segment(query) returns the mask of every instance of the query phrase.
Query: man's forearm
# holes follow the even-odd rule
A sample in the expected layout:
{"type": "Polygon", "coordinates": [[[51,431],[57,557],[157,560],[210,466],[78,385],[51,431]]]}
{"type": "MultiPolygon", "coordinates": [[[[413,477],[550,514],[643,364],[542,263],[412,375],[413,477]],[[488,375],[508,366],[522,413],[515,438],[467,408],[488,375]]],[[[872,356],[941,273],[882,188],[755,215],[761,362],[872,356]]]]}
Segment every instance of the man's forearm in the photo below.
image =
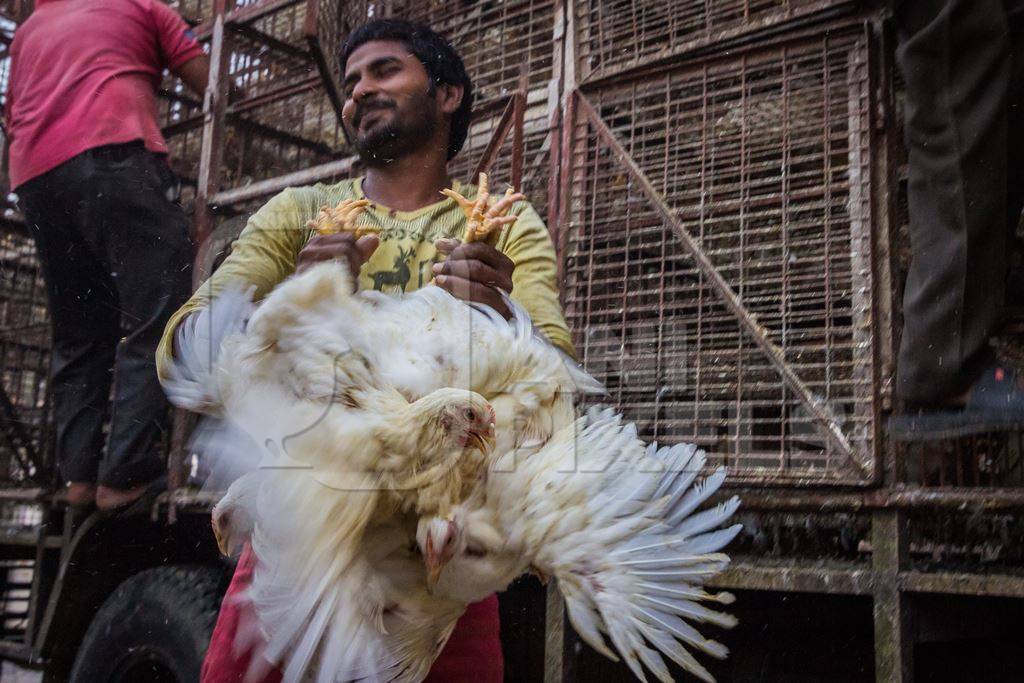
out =
{"type": "Polygon", "coordinates": [[[208,86],[210,63],[209,57],[205,54],[201,54],[186,62],[174,70],[174,74],[182,80],[189,89],[202,98],[208,86]]]}

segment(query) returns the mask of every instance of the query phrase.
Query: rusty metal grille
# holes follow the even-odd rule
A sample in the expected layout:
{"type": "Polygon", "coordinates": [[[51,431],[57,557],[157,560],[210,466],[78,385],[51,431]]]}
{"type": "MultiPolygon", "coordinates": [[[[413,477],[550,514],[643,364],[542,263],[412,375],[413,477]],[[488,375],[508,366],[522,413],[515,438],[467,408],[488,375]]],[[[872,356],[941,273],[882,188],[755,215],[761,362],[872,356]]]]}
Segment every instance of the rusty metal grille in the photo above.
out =
{"type": "Polygon", "coordinates": [[[1024,435],[1020,432],[1005,432],[969,436],[937,442],[902,444],[895,449],[898,460],[900,480],[915,485],[931,487],[1024,487],[1024,435]]]}
{"type": "Polygon", "coordinates": [[[157,101],[157,121],[160,122],[168,149],[170,162],[175,172],[182,181],[187,200],[192,198],[196,181],[197,165],[201,146],[202,130],[202,104],[193,93],[189,92],[178,79],[168,76],[162,85],[161,94],[157,101]]]}
{"type": "Polygon", "coordinates": [[[214,0],[167,0],[166,4],[177,11],[186,21],[195,24],[211,19],[213,15],[213,11],[214,0]]]}
{"type": "MultiPolygon", "coordinates": [[[[345,152],[345,143],[337,113],[325,86],[313,52],[322,45],[307,35],[307,20],[310,7],[319,12],[318,40],[335,44],[324,37],[330,32],[325,21],[336,21],[339,3],[314,1],[287,4],[251,22],[230,22],[229,27],[229,80],[243,98],[229,104],[224,142],[222,188],[238,187],[332,160],[345,152]]],[[[188,160],[198,159],[200,138],[182,144],[188,160]]]]}
{"type": "Polygon", "coordinates": [[[851,3],[834,0],[717,0],[711,3],[704,0],[586,0],[574,4],[577,33],[577,54],[583,79],[613,72],[757,30],[792,21],[830,7],[851,3]]]}
{"type": "Polygon", "coordinates": [[[45,283],[37,260],[33,241],[17,227],[0,227],[0,367],[4,392],[13,409],[13,415],[0,414],[0,468],[0,481],[24,480],[28,472],[17,464],[27,458],[28,452],[11,441],[12,437],[19,445],[27,442],[36,453],[45,453],[48,433],[48,386],[51,337],[47,308],[45,283]]]}
{"type": "MultiPolygon", "coordinates": [[[[543,217],[548,203],[548,185],[550,174],[550,158],[552,139],[550,132],[547,106],[545,101],[526,109],[524,117],[523,156],[523,181],[520,189],[543,217]]],[[[473,125],[463,151],[449,165],[450,176],[464,182],[476,184],[477,180],[473,174],[485,148],[499,127],[499,117],[487,117],[473,125]]],[[[511,130],[498,152],[494,163],[488,172],[493,191],[501,191],[512,182],[512,160],[513,136],[511,130]]]]}
{"type": "Polygon", "coordinates": [[[395,15],[424,23],[443,35],[458,49],[473,80],[477,107],[509,95],[517,89],[521,69],[524,65],[529,77],[530,88],[545,87],[552,77],[553,63],[554,2],[550,0],[529,0],[475,3],[459,3],[411,2],[407,0],[393,3],[395,15]]]}
{"type": "Polygon", "coordinates": [[[316,82],[318,75],[302,42],[303,35],[301,31],[304,23],[304,12],[300,5],[264,18],[252,25],[233,25],[230,38],[231,49],[229,75],[231,82],[242,89],[246,100],[254,100],[275,92],[284,85],[296,86],[308,81],[316,82]]]}
{"type": "Polygon", "coordinates": [[[343,99],[343,77],[338,59],[338,51],[341,41],[351,30],[345,21],[346,17],[345,8],[342,3],[330,0],[308,0],[309,4],[308,12],[315,18],[315,22],[307,22],[307,40],[310,50],[319,68],[326,92],[331,99],[337,116],[340,120],[343,99]]]}
{"type": "Polygon", "coordinates": [[[571,214],[564,238],[566,312],[584,365],[605,382],[615,403],[642,426],[642,436],[663,442],[692,441],[704,447],[740,479],[821,482],[856,482],[873,468],[874,424],[870,216],[868,47],[862,33],[854,31],[683,68],[588,95],[596,110],[745,306],[747,314],[764,326],[799,379],[836,415],[851,452],[834,445],[731,313],[626,172],[586,122],[578,120],[572,157],[571,214]]]}

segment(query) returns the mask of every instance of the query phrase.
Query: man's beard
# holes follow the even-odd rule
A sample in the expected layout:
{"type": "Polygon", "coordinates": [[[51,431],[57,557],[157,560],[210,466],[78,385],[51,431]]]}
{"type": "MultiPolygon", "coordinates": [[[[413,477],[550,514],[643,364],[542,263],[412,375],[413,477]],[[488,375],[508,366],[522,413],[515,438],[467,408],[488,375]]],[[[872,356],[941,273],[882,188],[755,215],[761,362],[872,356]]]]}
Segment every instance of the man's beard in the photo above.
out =
{"type": "MultiPolygon", "coordinates": [[[[368,167],[383,167],[398,159],[403,158],[421,149],[423,145],[433,138],[436,131],[437,121],[433,92],[428,92],[410,104],[410,111],[403,116],[395,115],[387,123],[374,125],[368,132],[362,134],[356,124],[353,139],[355,148],[362,162],[368,167]]],[[[385,106],[372,106],[364,112],[358,112],[354,123],[361,122],[362,118],[374,111],[389,108],[385,106]]]]}

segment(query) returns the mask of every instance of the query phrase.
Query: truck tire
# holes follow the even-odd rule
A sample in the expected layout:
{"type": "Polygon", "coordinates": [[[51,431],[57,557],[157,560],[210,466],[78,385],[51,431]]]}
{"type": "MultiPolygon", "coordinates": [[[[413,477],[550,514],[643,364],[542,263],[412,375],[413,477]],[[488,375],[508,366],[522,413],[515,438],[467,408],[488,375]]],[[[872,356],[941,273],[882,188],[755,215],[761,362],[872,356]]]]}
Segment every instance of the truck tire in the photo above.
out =
{"type": "Polygon", "coordinates": [[[124,581],[107,599],[92,620],[77,653],[70,677],[71,683],[193,683],[199,680],[201,667],[217,616],[222,595],[223,570],[216,567],[181,565],[145,570],[124,581]]]}

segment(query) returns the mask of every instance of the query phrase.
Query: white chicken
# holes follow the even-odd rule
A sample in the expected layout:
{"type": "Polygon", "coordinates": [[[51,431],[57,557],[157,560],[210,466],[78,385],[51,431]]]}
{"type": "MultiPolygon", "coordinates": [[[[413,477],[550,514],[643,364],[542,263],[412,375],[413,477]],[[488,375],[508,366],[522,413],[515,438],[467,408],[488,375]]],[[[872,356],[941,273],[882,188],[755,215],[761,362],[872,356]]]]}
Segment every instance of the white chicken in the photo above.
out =
{"type": "Polygon", "coordinates": [[[617,659],[600,634],[606,633],[633,673],[643,681],[642,663],[661,681],[673,680],[659,652],[704,681],[715,680],[684,646],[721,658],[728,654],[724,645],[704,638],[688,621],[731,627],[736,619],[698,604],[705,601],[729,604],[734,600],[729,593],[708,594],[701,585],[728,564],[729,558],[720,552],[742,528],[738,524],[720,529],[740,505],[736,496],[704,511],[697,510],[723,483],[726,471],[720,467],[700,483],[693,483],[707,462],[703,453],[691,445],[647,446],[637,439],[635,427],[610,410],[594,410],[554,435],[543,447],[512,464],[513,454],[498,455],[484,487],[446,518],[420,519],[417,540],[424,555],[437,546],[444,548],[428,575],[434,595],[469,604],[504,588],[515,578],[528,571],[556,579],[574,628],[587,643],[610,658],[617,659]]]}
{"type": "MultiPolygon", "coordinates": [[[[738,507],[735,499],[703,511],[697,509],[724,481],[722,469],[695,485],[706,458],[692,446],[648,447],[610,410],[576,418],[575,397],[603,391],[597,382],[535,332],[527,313],[506,296],[511,322],[489,308],[466,305],[435,286],[398,298],[370,291],[354,293],[346,265],[325,262],[281,284],[256,308],[242,292],[227,292],[178,330],[178,360],[165,389],[177,405],[220,418],[221,426],[205,430],[199,447],[215,451],[235,482],[214,511],[214,528],[226,554],[250,540],[257,564],[247,599],[253,603],[260,649],[248,677],[256,681],[267,666],[282,665],[285,683],[366,680],[414,682],[424,679],[466,605],[502,589],[528,570],[557,579],[576,630],[593,647],[613,658],[602,631],[640,679],[645,666],[661,680],[672,680],[661,654],[705,680],[712,679],[686,647],[724,657],[725,647],[700,636],[688,620],[730,626],[733,618],[698,604],[704,600],[728,604],[732,596],[705,592],[702,583],[729,562],[720,552],[740,527],[720,528],[738,507]]],[[[481,240],[519,194],[493,202],[457,197],[481,240]]],[[[317,228],[356,230],[357,206],[326,207],[317,228]]]]}
{"type": "MultiPolygon", "coordinates": [[[[415,554],[416,515],[443,517],[485,478],[483,452],[495,437],[504,453],[522,444],[542,444],[558,427],[574,421],[573,393],[601,388],[561,353],[534,333],[527,314],[509,301],[517,316],[511,324],[491,310],[469,307],[438,288],[427,288],[400,299],[365,291],[354,295],[346,267],[326,262],[278,286],[258,308],[245,305],[246,295],[230,291],[190,318],[177,334],[178,360],[165,387],[175,404],[222,418],[227,426],[204,433],[233,473],[253,472],[237,481],[214,512],[221,549],[231,552],[250,534],[258,566],[250,593],[267,644],[264,661],[285,664],[285,681],[299,680],[306,671],[390,671],[389,657],[427,639],[435,656],[451,629],[435,627],[452,620],[434,618],[442,599],[429,597],[429,610],[414,608],[409,596],[428,595],[422,563],[415,554]],[[382,562],[396,570],[383,573],[372,569],[381,547],[406,548],[406,562],[385,552],[382,562]],[[417,575],[418,585],[394,578],[417,575]]],[[[433,658],[402,656],[395,660],[404,681],[421,679],[433,658]]],[[[450,600],[451,614],[458,615],[464,605],[450,600]]]]}

